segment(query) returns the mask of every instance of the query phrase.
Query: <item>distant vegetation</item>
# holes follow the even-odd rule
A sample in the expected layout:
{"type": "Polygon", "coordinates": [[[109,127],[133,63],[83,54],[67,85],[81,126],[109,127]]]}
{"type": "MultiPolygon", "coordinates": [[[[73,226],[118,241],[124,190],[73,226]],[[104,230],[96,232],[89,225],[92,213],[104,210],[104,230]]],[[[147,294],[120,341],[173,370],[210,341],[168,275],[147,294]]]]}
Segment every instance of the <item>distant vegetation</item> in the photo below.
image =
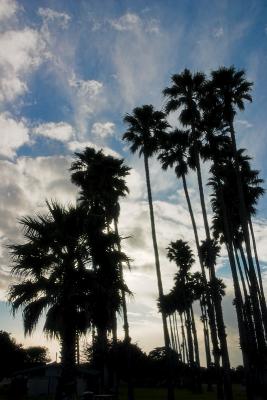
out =
{"type": "Polygon", "coordinates": [[[39,346],[34,346],[25,348],[20,344],[16,343],[15,339],[12,338],[9,333],[4,331],[0,331],[0,351],[1,357],[5,361],[0,364],[0,381],[4,378],[10,378],[14,372],[28,368],[43,365],[50,361],[47,348],[39,346]]]}

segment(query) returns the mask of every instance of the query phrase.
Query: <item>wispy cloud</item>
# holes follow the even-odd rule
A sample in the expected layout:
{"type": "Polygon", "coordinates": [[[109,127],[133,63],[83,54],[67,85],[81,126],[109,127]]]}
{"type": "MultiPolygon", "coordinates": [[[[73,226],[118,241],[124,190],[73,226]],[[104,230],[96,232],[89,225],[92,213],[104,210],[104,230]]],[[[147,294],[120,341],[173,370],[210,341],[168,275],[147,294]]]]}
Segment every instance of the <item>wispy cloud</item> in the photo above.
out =
{"type": "Polygon", "coordinates": [[[47,24],[50,22],[55,22],[64,29],[66,29],[71,19],[71,18],[67,13],[63,12],[59,12],[54,10],[50,8],[44,8],[40,7],[38,10],[38,14],[42,17],[45,23],[47,24]]]}
{"type": "Polygon", "coordinates": [[[114,134],[115,128],[115,124],[111,122],[95,122],[92,126],[92,130],[91,128],[92,133],[98,137],[103,138],[105,138],[114,134]]]}

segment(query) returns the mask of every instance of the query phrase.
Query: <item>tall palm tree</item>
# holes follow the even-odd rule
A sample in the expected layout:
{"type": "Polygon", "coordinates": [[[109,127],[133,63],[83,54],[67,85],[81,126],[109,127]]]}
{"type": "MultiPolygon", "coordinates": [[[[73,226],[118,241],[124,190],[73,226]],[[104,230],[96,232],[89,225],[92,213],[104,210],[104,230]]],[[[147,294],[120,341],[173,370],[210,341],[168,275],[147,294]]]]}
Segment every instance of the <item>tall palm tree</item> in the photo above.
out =
{"type": "MultiPolygon", "coordinates": [[[[206,273],[200,252],[200,241],[196,221],[194,215],[186,178],[189,169],[190,157],[188,153],[189,145],[189,131],[184,131],[176,129],[174,131],[164,135],[161,135],[159,153],[158,159],[161,161],[162,167],[165,170],[170,167],[175,166],[175,172],[178,179],[182,178],[183,187],[193,229],[197,251],[201,268],[204,284],[207,285],[206,273]]],[[[213,338],[215,360],[215,364],[218,370],[220,365],[219,349],[217,337],[217,331],[214,310],[209,296],[202,302],[202,306],[208,309],[209,321],[213,338]]],[[[207,360],[207,365],[210,365],[211,361],[208,338],[205,342],[208,347],[206,348],[207,360]]],[[[205,335],[207,335],[207,329],[205,329],[205,335]]],[[[206,293],[204,297],[208,294],[206,293]]]]}
{"type": "MultiPolygon", "coordinates": [[[[251,298],[254,294],[252,290],[250,275],[245,255],[242,248],[242,243],[244,239],[239,211],[238,190],[236,182],[236,178],[234,161],[229,157],[225,159],[221,156],[214,164],[211,169],[212,175],[210,183],[213,189],[212,198],[212,207],[214,212],[213,223],[213,228],[216,236],[218,236],[222,242],[226,243],[226,247],[229,254],[229,259],[233,277],[235,293],[235,304],[237,311],[237,316],[240,335],[240,341],[244,362],[245,370],[247,374],[247,394],[249,399],[254,398],[255,392],[252,385],[256,386],[254,374],[255,369],[260,373],[261,368],[259,364],[260,359],[264,360],[265,356],[257,337],[256,325],[255,320],[256,316],[251,298]],[[244,274],[243,273],[238,255],[239,250],[243,261],[244,274]],[[240,276],[243,292],[242,294],[238,274],[240,276]]],[[[238,158],[239,168],[245,202],[249,215],[254,215],[256,211],[255,207],[258,199],[262,195],[264,191],[260,186],[261,180],[258,176],[258,171],[251,169],[249,162],[250,158],[244,155],[244,150],[238,150],[238,158]]]]}
{"type": "MultiPolygon", "coordinates": [[[[172,76],[172,86],[165,88],[162,93],[168,98],[166,106],[167,113],[180,110],[179,119],[183,126],[190,127],[190,140],[192,144],[191,151],[192,156],[191,161],[192,165],[196,170],[198,182],[200,198],[207,243],[211,242],[210,230],[207,215],[202,178],[199,152],[201,144],[200,140],[201,136],[200,126],[201,118],[200,100],[206,83],[205,75],[201,73],[192,74],[187,68],[180,74],[176,74],[172,76]]],[[[226,335],[221,302],[221,299],[218,293],[212,291],[218,331],[220,341],[224,374],[224,383],[225,393],[227,400],[232,400],[232,392],[230,370],[230,365],[226,335]]],[[[210,279],[216,282],[215,265],[210,263],[208,267],[210,274],[210,279]]]]}
{"type": "Polygon", "coordinates": [[[266,320],[266,302],[260,303],[259,286],[256,273],[254,266],[252,254],[251,240],[249,230],[249,220],[248,211],[246,207],[238,161],[238,157],[234,124],[234,120],[237,110],[244,110],[244,105],[245,101],[252,101],[251,93],[252,83],[247,81],[244,70],[237,71],[233,66],[229,68],[224,67],[212,72],[212,82],[215,94],[222,108],[222,112],[223,118],[229,129],[233,151],[233,155],[235,166],[235,172],[238,191],[239,213],[244,237],[253,294],[252,299],[255,317],[255,325],[257,334],[257,338],[262,352],[266,352],[266,343],[261,315],[262,314],[266,320]]]}
{"type": "Polygon", "coordinates": [[[48,211],[47,215],[39,215],[35,217],[25,217],[20,220],[24,233],[25,243],[10,246],[12,261],[12,271],[13,275],[20,278],[21,282],[11,285],[9,293],[9,298],[14,313],[22,308],[25,334],[31,334],[35,328],[42,314],[46,313],[44,331],[51,336],[55,336],[60,339],[61,347],[62,377],[62,389],[70,400],[75,398],[75,356],[76,334],[85,333],[90,326],[91,321],[90,304],[90,293],[93,286],[93,279],[92,271],[84,266],[90,264],[90,253],[81,228],[81,222],[84,216],[80,211],[73,207],[65,208],[56,203],[47,203],[48,211]]]}
{"type": "MultiPolygon", "coordinates": [[[[143,155],[144,161],[146,179],[150,216],[152,237],[158,286],[159,300],[161,300],[163,293],[163,288],[161,275],[160,264],[157,241],[156,234],[152,195],[148,159],[153,156],[157,150],[158,146],[158,139],[160,135],[164,133],[169,126],[165,118],[165,114],[160,111],[156,111],[152,105],[142,105],[144,106],[134,108],[132,114],[126,114],[123,121],[129,126],[122,139],[126,141],[130,144],[130,150],[134,153],[138,152],[139,156],[143,155]]],[[[170,341],[165,311],[161,311],[162,316],[164,339],[168,354],[170,347],[170,341]]],[[[172,382],[170,382],[171,377],[168,372],[168,400],[174,399],[174,395],[172,382]]]]}

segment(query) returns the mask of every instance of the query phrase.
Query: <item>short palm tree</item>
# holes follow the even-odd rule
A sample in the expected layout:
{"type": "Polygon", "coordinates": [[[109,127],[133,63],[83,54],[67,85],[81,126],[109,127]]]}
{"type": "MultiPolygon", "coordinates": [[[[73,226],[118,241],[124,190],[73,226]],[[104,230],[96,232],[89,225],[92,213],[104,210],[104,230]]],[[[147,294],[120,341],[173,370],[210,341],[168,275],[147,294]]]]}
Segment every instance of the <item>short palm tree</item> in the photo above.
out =
{"type": "MultiPolygon", "coordinates": [[[[70,169],[72,173],[71,178],[72,182],[78,186],[79,190],[79,204],[89,214],[94,213],[104,221],[103,226],[112,234],[111,222],[114,221],[114,230],[116,239],[113,245],[118,249],[118,253],[121,254],[121,246],[118,228],[118,222],[120,211],[119,200],[127,195],[128,189],[125,180],[129,172],[130,168],[126,166],[123,159],[115,158],[109,155],[105,155],[102,150],[98,151],[92,148],[86,147],[82,153],[75,153],[75,157],[70,169]]],[[[121,305],[123,314],[125,339],[126,342],[130,342],[129,326],[127,313],[126,292],[123,280],[123,265],[122,260],[119,263],[119,274],[121,282],[121,305]]],[[[96,321],[102,349],[103,357],[106,350],[107,350],[106,333],[110,326],[106,323],[101,330],[98,322],[96,321]]],[[[116,315],[117,309],[113,307],[112,325],[113,341],[116,342],[117,338],[117,324],[116,315]]],[[[103,299],[107,293],[110,293],[110,288],[119,288],[115,283],[108,282],[105,292],[102,297],[103,299]]],[[[133,400],[133,389],[131,384],[130,363],[129,364],[129,398],[133,400]]],[[[99,248],[98,243],[99,239],[95,240],[96,236],[90,238],[92,248],[99,248]]],[[[98,235],[103,236],[102,231],[100,229],[98,235]]],[[[105,303],[110,307],[110,300],[105,303]]],[[[114,298],[116,298],[117,294],[115,289],[114,298]]],[[[111,253],[114,256],[115,247],[111,253]]],[[[116,270],[116,264],[113,264],[114,270],[116,270]]],[[[96,264],[95,255],[94,258],[94,264],[96,264]]],[[[102,267],[106,264],[102,262],[102,267]]]]}
{"type": "MultiPolygon", "coordinates": [[[[128,188],[126,184],[125,179],[129,173],[130,167],[126,166],[123,159],[115,158],[109,155],[105,155],[102,150],[98,151],[92,148],[86,147],[82,153],[75,153],[75,158],[71,166],[70,171],[72,172],[71,177],[72,182],[80,188],[79,197],[80,204],[88,210],[99,213],[104,215],[105,222],[110,230],[110,224],[112,220],[114,221],[115,233],[118,238],[119,251],[121,251],[118,228],[118,222],[120,210],[119,199],[125,197],[128,193],[128,188]]],[[[124,323],[125,340],[129,341],[130,337],[125,294],[123,290],[122,295],[122,303],[124,323]]],[[[123,281],[123,269],[121,263],[120,268],[120,274],[123,281]]]]}
{"type": "Polygon", "coordinates": [[[64,208],[56,203],[47,203],[48,211],[47,215],[39,215],[35,217],[25,217],[20,220],[24,231],[25,243],[10,246],[13,265],[12,270],[13,275],[20,278],[21,282],[11,285],[9,297],[14,313],[22,308],[25,334],[31,334],[35,328],[42,314],[46,314],[44,330],[48,335],[59,337],[61,345],[62,379],[62,389],[70,399],[75,398],[75,350],[77,333],[85,333],[90,326],[90,294],[93,284],[93,278],[92,271],[84,266],[90,265],[90,254],[81,228],[84,215],[74,207],[64,208]]]}

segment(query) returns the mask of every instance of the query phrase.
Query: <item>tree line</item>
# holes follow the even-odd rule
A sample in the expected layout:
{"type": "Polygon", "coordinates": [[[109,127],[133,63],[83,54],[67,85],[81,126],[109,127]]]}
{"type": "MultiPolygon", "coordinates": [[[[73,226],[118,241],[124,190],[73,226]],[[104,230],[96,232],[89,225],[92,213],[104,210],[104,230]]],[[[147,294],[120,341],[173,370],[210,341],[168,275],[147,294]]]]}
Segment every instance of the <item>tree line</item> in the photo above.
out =
{"type": "MultiPolygon", "coordinates": [[[[221,247],[225,247],[232,276],[240,342],[246,379],[247,399],[263,398],[266,385],[266,366],[267,310],[252,220],[256,213],[257,202],[264,192],[259,172],[252,167],[245,149],[239,149],[236,142],[235,123],[237,112],[244,109],[245,101],[252,101],[251,94],[252,83],[247,81],[244,71],[222,67],[207,77],[202,73],[193,73],[187,69],[171,77],[171,85],[163,90],[166,101],[165,109],[157,112],[151,104],[137,107],[123,118],[127,128],[122,138],[130,144],[130,150],[143,156],[158,288],[158,304],[162,319],[167,373],[168,400],[173,400],[176,376],[173,353],[177,355],[179,361],[188,365],[192,373],[194,386],[201,390],[199,377],[200,363],[198,339],[195,318],[194,302],[198,302],[201,311],[207,368],[214,370],[218,399],[232,400],[232,381],[227,339],[222,304],[225,287],[223,281],[216,276],[216,266],[221,247]],[[167,247],[167,258],[177,265],[178,271],[174,278],[174,285],[170,293],[164,294],[156,232],[149,166],[149,159],[156,155],[164,170],[172,167],[183,187],[194,234],[197,259],[201,270],[192,274],[191,269],[196,260],[193,252],[188,243],[177,237],[167,247]],[[189,173],[196,174],[204,229],[197,224],[187,182],[189,173]],[[208,219],[208,205],[202,171],[204,162],[209,166],[208,184],[212,220],[208,219]],[[173,111],[177,116],[177,127],[170,126],[167,118],[173,111]]],[[[64,395],[75,399],[75,364],[77,360],[77,338],[88,330],[92,332],[94,351],[98,354],[102,390],[105,394],[109,390],[107,361],[108,347],[108,334],[112,333],[112,343],[117,343],[117,314],[122,309],[125,344],[131,343],[127,313],[126,295],[131,293],[123,278],[123,269],[129,267],[129,258],[122,250],[119,229],[120,200],[128,194],[126,179],[131,170],[124,161],[87,147],[83,152],[75,154],[70,170],[71,180],[78,188],[78,204],[65,207],[55,201],[47,202],[48,213],[21,218],[25,243],[11,245],[12,273],[21,280],[10,287],[9,298],[14,312],[22,308],[25,334],[31,334],[42,314],[45,313],[44,331],[49,335],[59,338],[61,345],[62,377],[60,398],[64,395]]],[[[128,386],[128,399],[134,400],[134,393],[131,372],[131,346],[128,346],[126,367],[128,386]]],[[[116,378],[114,374],[113,384],[116,389],[116,378]]]]}

